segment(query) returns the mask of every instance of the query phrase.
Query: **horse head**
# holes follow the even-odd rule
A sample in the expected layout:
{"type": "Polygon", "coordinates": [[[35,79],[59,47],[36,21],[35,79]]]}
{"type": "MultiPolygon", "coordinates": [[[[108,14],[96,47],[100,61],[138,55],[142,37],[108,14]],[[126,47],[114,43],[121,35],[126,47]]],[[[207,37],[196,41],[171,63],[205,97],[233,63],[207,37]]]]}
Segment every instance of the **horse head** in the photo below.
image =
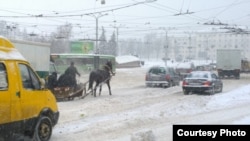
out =
{"type": "Polygon", "coordinates": [[[109,59],[109,62],[108,60],[104,67],[107,71],[110,71],[113,76],[114,74],[112,64],[112,63],[109,59]]]}

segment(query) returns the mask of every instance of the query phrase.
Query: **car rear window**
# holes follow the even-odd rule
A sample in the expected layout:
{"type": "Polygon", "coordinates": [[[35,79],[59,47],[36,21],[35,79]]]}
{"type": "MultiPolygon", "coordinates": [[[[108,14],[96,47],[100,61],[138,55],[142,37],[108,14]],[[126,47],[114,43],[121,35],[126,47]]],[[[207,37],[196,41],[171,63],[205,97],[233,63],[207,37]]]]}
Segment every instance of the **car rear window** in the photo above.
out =
{"type": "Polygon", "coordinates": [[[151,68],[149,71],[149,73],[157,74],[158,72],[159,71],[155,68],[151,68]]]}
{"type": "Polygon", "coordinates": [[[164,73],[162,74],[166,73],[166,72],[165,68],[161,67],[157,68],[151,68],[149,71],[149,73],[157,74],[161,74],[164,73]]]}
{"type": "Polygon", "coordinates": [[[189,78],[207,78],[210,76],[206,73],[191,73],[186,77],[189,78]]]}
{"type": "Polygon", "coordinates": [[[165,73],[166,72],[165,68],[159,68],[159,73],[165,73]]]}

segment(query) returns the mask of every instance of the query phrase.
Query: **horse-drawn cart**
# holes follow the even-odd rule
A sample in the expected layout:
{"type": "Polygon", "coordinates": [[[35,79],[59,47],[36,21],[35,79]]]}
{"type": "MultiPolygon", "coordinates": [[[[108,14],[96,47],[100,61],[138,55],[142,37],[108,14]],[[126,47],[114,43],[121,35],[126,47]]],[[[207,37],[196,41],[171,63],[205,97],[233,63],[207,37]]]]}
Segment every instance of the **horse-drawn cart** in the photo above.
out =
{"type": "Polygon", "coordinates": [[[86,86],[88,82],[84,82],[86,83],[78,83],[76,87],[68,87],[70,86],[62,87],[56,87],[51,90],[52,92],[55,96],[58,102],[59,101],[65,101],[72,100],[77,97],[79,98],[83,98],[87,96],[86,89],[87,86],[86,86]]]}
{"type": "Polygon", "coordinates": [[[80,76],[79,79],[77,81],[73,79],[71,75],[65,73],[61,75],[60,76],[58,80],[57,78],[57,74],[58,73],[54,72],[48,77],[47,85],[48,89],[50,89],[53,94],[54,94],[57,101],[65,101],[72,100],[77,97],[80,98],[85,98],[83,97],[87,96],[86,89],[88,82],[88,81],[83,83],[81,82],[80,81],[80,76]]]}
{"type": "Polygon", "coordinates": [[[87,95],[91,93],[95,96],[96,96],[96,91],[97,87],[101,87],[99,89],[99,95],[101,94],[102,84],[105,83],[108,85],[109,90],[109,94],[112,95],[111,93],[110,84],[109,82],[111,78],[115,73],[113,73],[112,68],[112,64],[109,60],[103,68],[104,69],[99,69],[91,72],[89,76],[89,81],[82,83],[78,79],[78,84],[72,75],[65,73],[60,76],[58,80],[57,81],[57,76],[56,72],[52,73],[53,74],[48,77],[48,87],[56,97],[57,101],[61,101],[72,100],[76,97],[83,98],[87,96],[87,95]],[[87,86],[87,83],[90,89],[87,93],[87,91],[86,84],[87,86]],[[93,84],[95,81],[95,86],[93,89],[93,84]]]}

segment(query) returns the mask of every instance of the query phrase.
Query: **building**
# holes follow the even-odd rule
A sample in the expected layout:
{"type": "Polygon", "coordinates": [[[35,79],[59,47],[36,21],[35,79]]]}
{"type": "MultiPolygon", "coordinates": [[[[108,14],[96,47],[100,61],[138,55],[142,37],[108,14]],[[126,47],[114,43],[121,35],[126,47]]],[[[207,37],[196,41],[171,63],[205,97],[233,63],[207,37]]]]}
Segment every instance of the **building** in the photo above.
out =
{"type": "Polygon", "coordinates": [[[237,34],[233,33],[217,32],[198,32],[187,35],[184,35],[180,37],[169,37],[168,40],[167,56],[172,59],[179,60],[188,60],[192,59],[207,60],[216,60],[216,50],[219,49],[238,49],[242,50],[242,58],[245,58],[250,59],[250,35],[248,34],[237,34]]]}

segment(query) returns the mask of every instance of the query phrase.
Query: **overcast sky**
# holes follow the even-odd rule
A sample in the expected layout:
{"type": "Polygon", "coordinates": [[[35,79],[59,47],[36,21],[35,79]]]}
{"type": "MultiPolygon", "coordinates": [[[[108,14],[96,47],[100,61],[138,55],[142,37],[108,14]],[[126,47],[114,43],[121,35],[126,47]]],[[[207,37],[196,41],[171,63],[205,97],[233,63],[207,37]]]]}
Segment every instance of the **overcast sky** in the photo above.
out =
{"type": "Polygon", "coordinates": [[[1,2],[0,9],[0,19],[7,21],[10,26],[13,22],[17,23],[20,27],[26,27],[31,32],[49,33],[55,31],[56,27],[64,24],[68,22],[73,25],[75,34],[91,38],[95,37],[96,18],[93,16],[98,16],[98,14],[108,14],[97,19],[99,28],[103,26],[106,30],[107,36],[110,36],[115,29],[114,27],[118,27],[119,31],[119,38],[128,37],[135,38],[139,36],[143,36],[149,32],[156,32],[159,36],[163,35],[165,31],[163,29],[173,33],[179,31],[192,31],[201,30],[209,28],[218,28],[223,26],[212,26],[204,25],[204,23],[219,23],[228,24],[228,26],[240,26],[246,28],[250,25],[250,0],[159,0],[149,3],[141,3],[146,1],[144,0],[105,0],[105,4],[101,4],[101,0],[6,0],[1,2]],[[87,14],[92,14],[92,16],[88,16],[87,14]]]}

